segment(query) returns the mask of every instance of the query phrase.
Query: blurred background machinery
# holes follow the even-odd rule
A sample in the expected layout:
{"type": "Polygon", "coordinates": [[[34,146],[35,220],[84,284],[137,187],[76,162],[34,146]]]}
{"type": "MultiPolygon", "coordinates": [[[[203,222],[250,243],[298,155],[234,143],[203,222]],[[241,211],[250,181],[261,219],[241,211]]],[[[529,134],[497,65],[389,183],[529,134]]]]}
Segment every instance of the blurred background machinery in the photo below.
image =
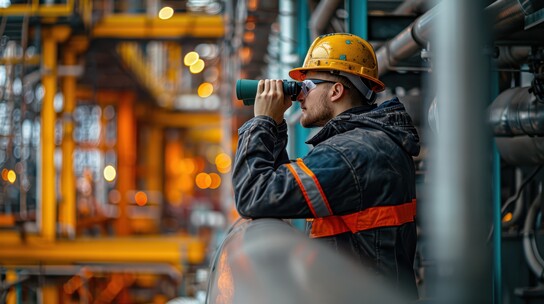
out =
{"type": "MultiPolygon", "coordinates": [[[[234,98],[233,87],[236,79],[286,78],[288,69],[300,65],[312,40],[318,35],[333,32],[351,32],[369,40],[374,45],[386,91],[379,95],[378,102],[398,95],[413,117],[422,138],[422,152],[417,159],[419,243],[417,271],[422,300],[456,303],[536,303],[544,301],[541,217],[544,203],[542,196],[544,69],[544,1],[537,0],[428,1],[424,0],[161,0],[5,0],[0,6],[0,300],[10,303],[214,303],[219,299],[250,299],[252,290],[238,289],[237,297],[218,297],[229,292],[221,289],[216,279],[240,268],[239,261],[226,259],[243,253],[252,261],[260,261],[262,252],[230,245],[251,241],[239,237],[268,226],[284,245],[294,240],[293,231],[281,225],[301,228],[303,223],[237,222],[229,177],[239,126],[253,115],[253,110],[234,98]]],[[[319,130],[304,129],[297,123],[301,111],[296,103],[286,116],[290,129],[288,150],[292,158],[304,156],[310,148],[303,142],[319,130]]],[[[327,269],[312,269],[294,256],[291,267],[303,267],[300,273],[326,273],[327,269]]],[[[321,252],[321,248],[302,242],[304,250],[321,252]]],[[[276,259],[290,253],[276,251],[270,252],[276,259]]],[[[277,279],[270,268],[260,269],[277,279]]]]}

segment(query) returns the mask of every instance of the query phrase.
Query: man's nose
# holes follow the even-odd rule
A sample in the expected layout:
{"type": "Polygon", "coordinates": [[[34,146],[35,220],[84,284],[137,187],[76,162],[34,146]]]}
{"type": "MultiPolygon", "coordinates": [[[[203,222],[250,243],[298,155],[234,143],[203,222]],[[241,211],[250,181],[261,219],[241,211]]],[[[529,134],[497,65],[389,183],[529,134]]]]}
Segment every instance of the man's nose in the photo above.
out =
{"type": "Polygon", "coordinates": [[[305,97],[303,92],[302,91],[300,92],[299,93],[296,98],[296,101],[302,102],[303,101],[305,97]]]}

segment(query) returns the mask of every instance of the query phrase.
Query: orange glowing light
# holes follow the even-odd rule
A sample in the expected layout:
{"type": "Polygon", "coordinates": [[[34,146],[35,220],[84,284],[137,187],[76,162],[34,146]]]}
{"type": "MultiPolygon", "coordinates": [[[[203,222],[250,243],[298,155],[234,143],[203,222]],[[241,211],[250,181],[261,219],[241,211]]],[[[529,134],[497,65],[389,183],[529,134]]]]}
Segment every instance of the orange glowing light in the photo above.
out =
{"type": "Polygon", "coordinates": [[[209,187],[211,189],[217,189],[221,184],[221,177],[216,173],[210,173],[209,175],[211,179],[211,183],[209,187]]]}
{"type": "Polygon", "coordinates": [[[146,205],[148,201],[148,199],[146,193],[142,191],[138,191],[135,195],[134,198],[137,205],[142,206],[146,205]]]}
{"type": "Polygon", "coordinates": [[[255,33],[250,31],[244,33],[243,38],[244,42],[249,43],[253,43],[255,39],[255,33]]]}
{"type": "Polygon", "coordinates": [[[181,168],[181,172],[187,174],[191,174],[195,171],[196,167],[195,161],[193,159],[189,158],[185,158],[181,160],[180,164],[181,168]]]}
{"type": "Polygon", "coordinates": [[[226,173],[230,171],[230,166],[231,168],[232,161],[229,155],[225,153],[221,153],[216,156],[215,161],[216,166],[218,171],[221,173],[226,173]]]}
{"type": "Polygon", "coordinates": [[[508,222],[512,220],[513,216],[514,215],[510,212],[509,212],[506,214],[505,215],[502,220],[502,222],[508,222]]]}
{"type": "Polygon", "coordinates": [[[3,168],[2,171],[2,179],[7,181],[8,179],[8,174],[9,170],[5,168],[3,168]]]}
{"type": "Polygon", "coordinates": [[[198,93],[199,97],[204,98],[208,97],[211,95],[212,95],[214,89],[212,84],[208,82],[203,82],[205,83],[200,84],[198,88],[198,93]]]}
{"type": "Polygon", "coordinates": [[[247,47],[243,47],[239,49],[239,56],[242,63],[247,63],[251,60],[252,56],[252,52],[251,48],[247,47]]]}
{"type": "Polygon", "coordinates": [[[198,174],[197,175],[195,179],[196,185],[201,189],[205,189],[209,188],[212,182],[212,179],[209,174],[202,172],[198,174]]]}

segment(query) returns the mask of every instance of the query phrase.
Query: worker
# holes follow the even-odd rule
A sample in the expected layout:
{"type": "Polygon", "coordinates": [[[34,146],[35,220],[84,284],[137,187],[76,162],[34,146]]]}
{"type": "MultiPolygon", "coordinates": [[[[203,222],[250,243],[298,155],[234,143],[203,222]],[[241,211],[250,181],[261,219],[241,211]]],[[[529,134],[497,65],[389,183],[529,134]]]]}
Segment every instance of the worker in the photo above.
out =
{"type": "Polygon", "coordinates": [[[259,80],[254,105],[254,116],[240,127],[233,174],[233,183],[236,207],[241,216],[247,218],[307,218],[309,237],[320,239],[338,251],[353,257],[378,277],[387,279],[397,289],[411,299],[418,299],[413,266],[417,240],[415,218],[416,204],[415,167],[412,157],[419,154],[419,137],[410,117],[397,97],[376,105],[376,93],[384,90],[384,85],[379,79],[376,55],[370,43],[355,35],[344,33],[321,35],[314,40],[308,51],[302,67],[292,69],[288,76],[301,83],[301,91],[297,98],[301,111],[300,122],[303,127],[322,127],[307,143],[314,146],[305,157],[289,161],[286,150],[287,128],[284,113],[293,103],[283,92],[282,80],[259,80]]]}

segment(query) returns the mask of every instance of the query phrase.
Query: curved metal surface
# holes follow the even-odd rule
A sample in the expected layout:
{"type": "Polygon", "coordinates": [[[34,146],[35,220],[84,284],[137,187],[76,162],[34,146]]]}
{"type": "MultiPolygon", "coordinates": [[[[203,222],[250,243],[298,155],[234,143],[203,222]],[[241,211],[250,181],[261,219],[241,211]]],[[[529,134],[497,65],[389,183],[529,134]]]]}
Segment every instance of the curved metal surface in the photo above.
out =
{"type": "Polygon", "coordinates": [[[234,226],[219,249],[211,268],[206,303],[400,303],[400,297],[374,274],[367,273],[358,265],[315,240],[309,239],[289,224],[278,219],[258,219],[256,220],[243,220],[234,226]]]}
{"type": "Polygon", "coordinates": [[[513,137],[496,137],[495,142],[502,159],[503,159],[508,163],[514,165],[531,165],[544,164],[544,137],[517,136],[513,137]]]}
{"type": "Polygon", "coordinates": [[[490,122],[495,136],[514,136],[521,135],[540,136],[544,135],[544,105],[540,103],[536,102],[536,98],[533,94],[529,92],[529,87],[520,88],[520,86],[503,91],[495,100],[491,105],[489,109],[490,115],[490,122]]]}
{"type": "MultiPolygon", "coordinates": [[[[405,59],[415,54],[421,47],[425,47],[431,35],[432,25],[438,11],[442,5],[440,3],[422,15],[404,30],[395,37],[387,42],[382,47],[377,50],[376,54],[378,62],[379,74],[380,76],[385,74],[401,60],[405,59]]],[[[497,38],[503,37],[516,31],[523,30],[524,26],[524,16],[537,9],[540,5],[528,0],[524,1],[525,10],[517,0],[498,0],[484,9],[484,16],[493,21],[493,35],[497,38]]]]}

